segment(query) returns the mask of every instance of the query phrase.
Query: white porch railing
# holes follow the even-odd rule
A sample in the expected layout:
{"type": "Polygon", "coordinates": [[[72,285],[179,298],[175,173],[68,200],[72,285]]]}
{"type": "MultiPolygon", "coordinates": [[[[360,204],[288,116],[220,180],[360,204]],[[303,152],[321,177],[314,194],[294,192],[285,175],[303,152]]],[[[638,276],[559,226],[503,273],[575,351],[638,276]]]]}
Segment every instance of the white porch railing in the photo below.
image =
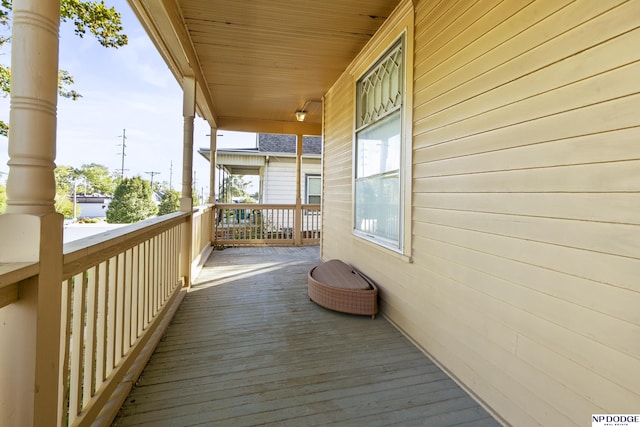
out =
{"type": "MultiPolygon", "coordinates": [[[[150,356],[185,294],[184,281],[184,265],[191,265],[193,275],[211,250],[211,239],[213,223],[213,207],[204,207],[189,213],[176,213],[152,219],[66,244],[64,248],[62,294],[62,305],[60,309],[61,335],[58,410],[59,418],[49,425],[66,426],[109,425],[150,356]],[[184,263],[184,233],[191,233],[191,259],[184,263]]],[[[19,300],[19,288],[39,274],[39,263],[0,264],[0,309],[19,300]]]]}
{"type": "Polygon", "coordinates": [[[296,204],[236,204],[217,204],[215,208],[216,212],[215,218],[214,245],[312,245],[320,243],[321,223],[321,213],[319,204],[309,204],[301,205],[300,212],[296,213],[296,204]],[[295,219],[299,217],[299,222],[295,219]]]}
{"type": "MultiPolygon", "coordinates": [[[[319,205],[303,205],[297,213],[295,205],[228,204],[200,208],[191,213],[176,213],[152,219],[66,244],[63,251],[62,300],[60,311],[60,367],[57,397],[58,419],[50,425],[67,426],[108,425],[117,412],[150,356],[185,294],[185,276],[194,276],[212,249],[212,243],[223,244],[317,244],[320,237],[321,218],[319,205]]],[[[20,287],[40,274],[39,263],[0,264],[0,309],[20,301],[20,287]]]]}
{"type": "Polygon", "coordinates": [[[145,349],[145,345],[152,342],[150,351],[156,344],[152,336],[156,330],[161,334],[184,295],[181,291],[183,282],[180,272],[180,251],[184,226],[188,221],[190,214],[179,213],[157,218],[67,244],[64,249],[63,286],[61,318],[63,351],[61,357],[61,385],[60,403],[61,425],[90,425],[100,416],[107,422],[116,413],[144,364],[136,369],[133,364],[140,360],[147,360],[150,355],[138,358],[145,349]]]}

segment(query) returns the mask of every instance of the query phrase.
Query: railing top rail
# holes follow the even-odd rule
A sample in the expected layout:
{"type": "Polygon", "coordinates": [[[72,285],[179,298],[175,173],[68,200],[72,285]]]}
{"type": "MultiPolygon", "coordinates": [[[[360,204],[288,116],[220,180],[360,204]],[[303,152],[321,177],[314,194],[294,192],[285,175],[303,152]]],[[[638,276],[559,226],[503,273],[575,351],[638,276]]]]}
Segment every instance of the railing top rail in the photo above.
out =
{"type": "Polygon", "coordinates": [[[9,263],[0,263],[0,289],[6,287],[10,286],[27,278],[35,276],[39,271],[39,262],[11,262],[9,263]]]}
{"type": "Polygon", "coordinates": [[[193,214],[194,216],[198,216],[204,214],[207,210],[214,209],[216,205],[212,204],[205,204],[203,205],[197,206],[193,208],[193,214]]]}
{"type": "Polygon", "coordinates": [[[193,213],[177,212],[146,220],[102,233],[67,243],[63,246],[64,258],[64,276],[68,277],[83,270],[86,263],[86,258],[106,259],[112,256],[147,240],[152,237],[185,221],[193,213]]]}

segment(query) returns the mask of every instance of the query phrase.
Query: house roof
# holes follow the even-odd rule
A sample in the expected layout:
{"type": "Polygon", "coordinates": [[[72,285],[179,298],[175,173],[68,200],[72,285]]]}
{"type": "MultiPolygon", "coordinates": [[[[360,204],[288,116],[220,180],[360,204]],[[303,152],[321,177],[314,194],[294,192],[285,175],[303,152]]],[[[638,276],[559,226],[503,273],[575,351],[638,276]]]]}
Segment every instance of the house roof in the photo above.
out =
{"type": "MultiPolygon", "coordinates": [[[[240,148],[218,149],[218,164],[225,165],[225,159],[222,155],[227,155],[228,159],[232,158],[237,159],[237,156],[241,156],[264,157],[268,156],[295,157],[297,141],[295,135],[271,134],[258,134],[258,147],[254,148],[240,148]]],[[[303,136],[303,156],[309,158],[319,158],[322,153],[322,141],[321,137],[311,136],[303,136]]],[[[198,151],[199,154],[210,162],[210,149],[202,147],[198,151]]],[[[246,165],[246,161],[242,160],[242,165],[246,165]]]]}
{"type": "MultiPolygon", "coordinates": [[[[297,138],[295,135],[273,134],[258,134],[258,149],[260,152],[279,153],[296,153],[297,138]]],[[[322,154],[322,141],[321,137],[313,136],[303,136],[303,154],[322,154]]]]}

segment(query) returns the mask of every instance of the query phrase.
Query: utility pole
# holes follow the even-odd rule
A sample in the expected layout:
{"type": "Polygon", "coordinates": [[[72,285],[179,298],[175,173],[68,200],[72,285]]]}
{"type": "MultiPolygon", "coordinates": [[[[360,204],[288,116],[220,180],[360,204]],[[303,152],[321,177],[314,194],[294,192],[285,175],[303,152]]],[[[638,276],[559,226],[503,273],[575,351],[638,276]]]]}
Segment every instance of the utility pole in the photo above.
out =
{"type": "Polygon", "coordinates": [[[145,172],[145,173],[150,175],[151,177],[150,181],[150,185],[152,193],[153,193],[153,179],[155,175],[159,175],[160,173],[161,172],[151,171],[149,172],[145,172]]]}
{"type": "Polygon", "coordinates": [[[195,189],[196,193],[197,191],[197,183],[196,172],[194,169],[193,174],[193,178],[192,189],[195,189]]]}
{"type": "Polygon", "coordinates": [[[118,144],[119,146],[121,145],[122,146],[121,157],[121,170],[120,168],[121,174],[121,180],[125,179],[124,178],[124,173],[125,171],[124,164],[126,153],[125,155],[126,143],[126,129],[123,129],[123,133],[120,137],[122,138],[122,144],[118,144]]]}
{"type": "Polygon", "coordinates": [[[169,185],[170,189],[174,189],[172,187],[172,183],[173,167],[173,163],[171,160],[170,165],[170,172],[169,185]]]}

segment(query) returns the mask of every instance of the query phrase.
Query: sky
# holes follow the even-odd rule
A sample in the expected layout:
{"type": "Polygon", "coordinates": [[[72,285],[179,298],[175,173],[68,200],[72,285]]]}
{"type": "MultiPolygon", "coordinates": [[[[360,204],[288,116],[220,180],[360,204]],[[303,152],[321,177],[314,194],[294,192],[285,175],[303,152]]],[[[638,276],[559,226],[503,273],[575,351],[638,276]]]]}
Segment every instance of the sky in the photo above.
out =
{"type": "MultiPolygon", "coordinates": [[[[56,165],[67,165],[75,167],[90,163],[97,163],[108,167],[111,172],[121,171],[122,135],[126,131],[126,144],[124,164],[126,177],[138,176],[151,179],[149,172],[154,172],[154,182],[165,182],[177,190],[181,190],[183,121],[182,112],[182,90],[139,23],[125,0],[105,0],[107,6],[115,6],[122,16],[124,30],[129,40],[128,45],[118,49],[102,47],[93,36],[77,37],[68,23],[61,23],[60,38],[59,67],[69,72],[75,79],[74,89],[83,96],[76,101],[58,97],[58,117],[56,165]]],[[[197,116],[194,126],[194,152],[193,167],[195,172],[197,193],[209,197],[209,162],[197,153],[198,148],[208,148],[210,128],[206,121],[197,116]]],[[[218,148],[255,147],[255,134],[218,131],[218,148]]],[[[0,174],[0,183],[6,183],[8,152],[8,139],[0,136],[0,174]]],[[[9,122],[9,98],[0,98],[0,119],[9,122]]],[[[10,49],[8,45],[0,55],[0,61],[8,65],[10,61],[10,49]]]]}

